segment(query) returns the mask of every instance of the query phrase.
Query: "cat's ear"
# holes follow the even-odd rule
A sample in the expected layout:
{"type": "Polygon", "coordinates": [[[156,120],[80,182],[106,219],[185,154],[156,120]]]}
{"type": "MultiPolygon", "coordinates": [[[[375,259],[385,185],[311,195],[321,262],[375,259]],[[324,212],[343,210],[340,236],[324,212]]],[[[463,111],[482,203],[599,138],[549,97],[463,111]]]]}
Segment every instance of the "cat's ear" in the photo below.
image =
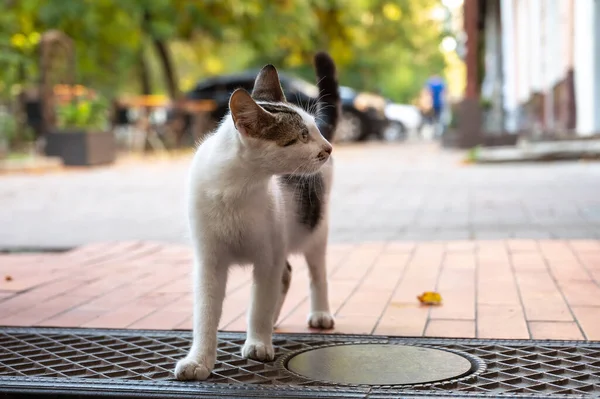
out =
{"type": "Polygon", "coordinates": [[[262,68],[255,81],[252,93],[252,97],[257,100],[277,102],[285,102],[286,100],[284,93],[281,86],[278,73],[276,69],[273,65],[269,64],[262,68]]]}
{"type": "Polygon", "coordinates": [[[257,136],[260,132],[260,127],[269,124],[272,115],[270,114],[257,104],[248,92],[243,89],[237,89],[232,94],[229,102],[229,106],[236,129],[244,136],[257,136]]]}

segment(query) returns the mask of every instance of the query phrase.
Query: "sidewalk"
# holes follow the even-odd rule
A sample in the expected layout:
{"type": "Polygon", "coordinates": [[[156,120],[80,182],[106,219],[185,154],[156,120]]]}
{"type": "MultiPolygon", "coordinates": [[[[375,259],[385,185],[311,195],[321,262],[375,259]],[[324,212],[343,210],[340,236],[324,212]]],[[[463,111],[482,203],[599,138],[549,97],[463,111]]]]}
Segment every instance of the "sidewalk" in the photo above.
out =
{"type": "MultiPolygon", "coordinates": [[[[600,240],[508,240],[504,241],[454,241],[416,242],[398,241],[331,245],[329,251],[330,299],[337,321],[335,333],[377,334],[411,336],[600,340],[600,240]],[[430,290],[438,290],[443,298],[443,306],[431,308],[419,305],[416,296],[430,290]]],[[[0,325],[161,329],[191,329],[191,250],[185,246],[159,244],[151,242],[118,242],[87,245],[68,252],[37,254],[0,254],[0,325]]],[[[308,275],[302,259],[291,259],[294,270],[293,282],[283,310],[278,332],[306,332],[305,320],[308,309],[308,275]]],[[[245,314],[250,288],[250,269],[235,269],[230,276],[221,326],[223,330],[240,331],[245,329],[245,314]]]]}
{"type": "MultiPolygon", "coordinates": [[[[600,162],[569,162],[534,164],[464,165],[462,152],[443,151],[431,143],[369,143],[335,147],[335,174],[331,201],[330,230],[331,242],[343,244],[370,241],[490,240],[525,239],[600,239],[600,162]]],[[[126,163],[104,168],[81,169],[41,175],[10,174],[0,176],[0,248],[70,248],[94,242],[139,240],[189,244],[185,199],[185,190],[190,158],[183,155],[174,158],[126,163]]]]}

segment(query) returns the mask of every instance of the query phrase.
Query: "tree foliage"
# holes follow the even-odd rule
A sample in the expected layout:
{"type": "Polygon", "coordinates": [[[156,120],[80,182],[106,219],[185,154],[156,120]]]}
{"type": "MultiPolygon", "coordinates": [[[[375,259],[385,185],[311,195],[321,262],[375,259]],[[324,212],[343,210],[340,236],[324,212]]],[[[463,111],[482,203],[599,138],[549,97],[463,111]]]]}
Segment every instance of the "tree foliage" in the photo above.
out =
{"type": "Polygon", "coordinates": [[[75,41],[77,68],[76,81],[112,95],[124,92],[163,92],[175,97],[206,76],[234,71],[271,63],[313,80],[310,63],[314,50],[327,49],[338,63],[341,83],[362,90],[379,91],[393,99],[407,101],[417,93],[428,74],[443,71],[444,61],[438,48],[441,30],[429,17],[438,0],[108,0],[1,0],[3,11],[0,15],[0,90],[5,95],[24,84],[34,84],[39,77],[37,45],[41,34],[48,29],[60,29],[75,41]]]}

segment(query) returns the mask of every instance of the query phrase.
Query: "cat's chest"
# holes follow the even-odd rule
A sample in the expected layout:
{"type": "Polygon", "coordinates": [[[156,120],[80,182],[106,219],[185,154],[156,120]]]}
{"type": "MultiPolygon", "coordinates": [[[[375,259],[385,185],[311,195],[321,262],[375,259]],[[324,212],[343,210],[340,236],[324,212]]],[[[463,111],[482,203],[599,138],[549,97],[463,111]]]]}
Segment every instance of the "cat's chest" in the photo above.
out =
{"type": "Polygon", "coordinates": [[[280,209],[277,198],[270,193],[258,193],[241,198],[229,197],[226,193],[222,192],[215,195],[207,195],[199,206],[198,212],[202,214],[203,227],[218,236],[219,241],[226,243],[233,248],[241,250],[246,246],[254,247],[256,240],[263,239],[279,229],[280,209]]]}

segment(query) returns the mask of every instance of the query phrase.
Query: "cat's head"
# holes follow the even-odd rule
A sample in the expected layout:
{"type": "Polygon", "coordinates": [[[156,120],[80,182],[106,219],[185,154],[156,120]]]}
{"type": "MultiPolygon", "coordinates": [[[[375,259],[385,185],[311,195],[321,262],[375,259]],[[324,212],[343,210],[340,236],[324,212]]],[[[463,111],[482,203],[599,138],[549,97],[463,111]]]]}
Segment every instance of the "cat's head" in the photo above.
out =
{"type": "Polygon", "coordinates": [[[249,150],[259,157],[262,165],[265,169],[274,174],[287,174],[291,173],[304,174],[316,173],[328,159],[332,150],[332,146],[321,134],[316,124],[314,117],[302,109],[287,102],[284,95],[276,68],[271,65],[266,65],[260,72],[255,81],[252,95],[242,89],[237,89],[231,96],[229,103],[232,119],[242,141],[249,150]]]}

